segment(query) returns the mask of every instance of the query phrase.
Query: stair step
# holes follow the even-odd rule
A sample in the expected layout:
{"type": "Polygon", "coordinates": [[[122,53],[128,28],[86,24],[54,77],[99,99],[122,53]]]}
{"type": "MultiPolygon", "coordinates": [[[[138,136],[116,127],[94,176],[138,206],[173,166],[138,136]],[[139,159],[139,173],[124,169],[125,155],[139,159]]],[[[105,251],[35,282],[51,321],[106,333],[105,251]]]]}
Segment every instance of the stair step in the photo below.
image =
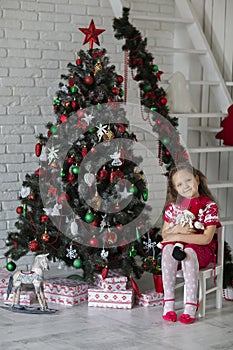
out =
{"type": "Polygon", "coordinates": [[[173,114],[175,113],[170,114],[171,117],[184,118],[217,118],[223,118],[227,116],[227,114],[225,113],[204,113],[198,112],[200,113],[179,113],[173,114]]]}
{"type": "Polygon", "coordinates": [[[199,49],[191,48],[184,48],[166,47],[157,47],[156,46],[155,51],[156,54],[161,53],[171,54],[178,53],[187,54],[191,54],[206,55],[208,51],[199,49]]]}
{"type": "Polygon", "coordinates": [[[205,147],[199,146],[198,148],[194,147],[188,148],[188,152],[191,153],[206,153],[223,152],[232,152],[233,150],[233,146],[213,146],[205,147]]]}
{"type": "MultiPolygon", "coordinates": [[[[218,81],[212,81],[202,80],[196,81],[186,80],[186,83],[190,85],[194,85],[209,86],[217,86],[221,83],[218,81]]],[[[161,81],[161,85],[162,84],[166,85],[165,84],[169,85],[169,80],[167,79],[166,81],[165,79],[161,81]]]]}
{"type": "Polygon", "coordinates": [[[188,24],[192,24],[193,22],[193,20],[191,19],[178,17],[174,17],[156,16],[146,16],[134,14],[133,13],[132,18],[133,20],[137,19],[138,20],[149,21],[162,22],[179,23],[188,24]]]}
{"type": "Polygon", "coordinates": [[[207,132],[216,133],[220,131],[221,130],[223,129],[220,127],[210,127],[206,126],[208,127],[198,126],[188,126],[188,130],[191,131],[207,132]]]}
{"type": "Polygon", "coordinates": [[[233,187],[233,181],[231,180],[227,181],[228,180],[224,181],[220,181],[212,182],[208,182],[208,187],[212,189],[225,188],[229,188],[233,187]]]}
{"type": "Polygon", "coordinates": [[[226,86],[233,86],[233,82],[232,81],[228,81],[227,83],[226,81],[226,86]]]}

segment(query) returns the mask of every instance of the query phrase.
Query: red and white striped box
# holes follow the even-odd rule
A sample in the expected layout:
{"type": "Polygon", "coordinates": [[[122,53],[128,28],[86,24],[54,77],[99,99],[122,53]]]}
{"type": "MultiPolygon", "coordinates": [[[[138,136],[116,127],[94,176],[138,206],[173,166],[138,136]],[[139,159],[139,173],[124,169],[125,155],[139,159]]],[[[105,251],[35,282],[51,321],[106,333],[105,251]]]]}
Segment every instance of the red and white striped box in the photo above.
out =
{"type": "Polygon", "coordinates": [[[143,294],[142,292],[139,298],[137,295],[136,300],[136,304],[147,307],[153,306],[157,306],[162,305],[164,297],[164,294],[162,293],[157,293],[156,291],[150,290],[149,291],[145,291],[143,294]]]}
{"type": "Polygon", "coordinates": [[[10,277],[12,273],[6,270],[0,270],[0,300],[3,300],[4,299],[4,295],[7,291],[9,280],[10,277]]]}
{"type": "Polygon", "coordinates": [[[44,285],[44,290],[46,301],[49,302],[63,305],[68,306],[72,306],[77,305],[81,303],[87,302],[88,298],[88,285],[86,282],[75,280],[64,278],[52,278],[54,279],[45,280],[44,285]]]}
{"type": "Polygon", "coordinates": [[[95,286],[104,290],[105,291],[125,291],[126,289],[127,281],[127,277],[119,274],[120,273],[110,270],[109,269],[108,276],[104,279],[103,279],[102,275],[98,273],[95,273],[94,275],[95,283],[94,281],[95,286]]]}
{"type": "Polygon", "coordinates": [[[132,309],[134,302],[135,298],[134,291],[130,289],[122,291],[104,291],[103,289],[97,288],[89,288],[88,291],[88,306],[95,307],[104,308],[125,309],[132,309]]]}
{"type": "MultiPolygon", "coordinates": [[[[35,293],[32,291],[22,291],[20,294],[20,305],[30,305],[32,304],[35,297],[35,293]]],[[[13,297],[13,293],[10,294],[8,298],[9,299],[6,299],[7,295],[7,293],[4,293],[4,303],[7,304],[11,304],[13,297]]]]}

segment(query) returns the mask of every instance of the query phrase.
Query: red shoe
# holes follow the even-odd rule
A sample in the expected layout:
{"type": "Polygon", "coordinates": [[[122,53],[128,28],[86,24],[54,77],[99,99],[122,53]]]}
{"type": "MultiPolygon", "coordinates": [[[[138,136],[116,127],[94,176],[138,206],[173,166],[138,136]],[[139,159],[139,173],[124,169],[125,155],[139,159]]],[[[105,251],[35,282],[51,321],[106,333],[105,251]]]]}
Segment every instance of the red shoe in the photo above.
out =
{"type": "MultiPolygon", "coordinates": [[[[170,322],[176,322],[177,318],[177,314],[173,311],[169,311],[164,315],[162,315],[162,318],[167,321],[170,322]]],[[[174,299],[166,299],[168,300],[163,300],[163,304],[168,301],[174,301],[174,299]]]]}
{"type": "MultiPolygon", "coordinates": [[[[179,318],[179,322],[180,322],[184,324],[191,324],[195,322],[196,321],[196,317],[192,317],[188,314],[185,313],[181,314],[179,318]]],[[[185,304],[196,306],[196,310],[198,310],[198,308],[199,304],[191,303],[192,302],[188,302],[185,304]]]]}

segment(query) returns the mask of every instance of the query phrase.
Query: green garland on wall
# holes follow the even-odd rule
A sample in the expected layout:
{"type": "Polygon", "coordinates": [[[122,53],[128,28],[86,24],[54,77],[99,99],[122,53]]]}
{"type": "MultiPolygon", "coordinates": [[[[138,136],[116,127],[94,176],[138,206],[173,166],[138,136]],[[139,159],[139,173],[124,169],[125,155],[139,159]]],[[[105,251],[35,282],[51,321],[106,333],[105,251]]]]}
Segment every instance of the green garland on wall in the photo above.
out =
{"type": "Polygon", "coordinates": [[[159,157],[161,164],[165,164],[167,170],[170,170],[173,166],[179,162],[184,162],[188,161],[188,155],[185,149],[180,143],[180,137],[177,130],[178,122],[178,118],[169,116],[169,108],[167,104],[166,91],[158,85],[160,77],[163,72],[159,69],[158,65],[154,63],[154,59],[151,53],[146,50],[147,38],[143,39],[141,34],[129,21],[129,8],[123,7],[123,14],[121,18],[114,18],[113,23],[113,28],[115,32],[115,36],[118,40],[125,39],[125,44],[122,46],[122,50],[128,55],[127,63],[128,65],[134,73],[133,79],[138,82],[140,90],[140,99],[141,105],[146,107],[147,114],[149,109],[151,117],[147,116],[144,120],[152,120],[151,124],[152,130],[158,134],[159,144],[159,157]]]}

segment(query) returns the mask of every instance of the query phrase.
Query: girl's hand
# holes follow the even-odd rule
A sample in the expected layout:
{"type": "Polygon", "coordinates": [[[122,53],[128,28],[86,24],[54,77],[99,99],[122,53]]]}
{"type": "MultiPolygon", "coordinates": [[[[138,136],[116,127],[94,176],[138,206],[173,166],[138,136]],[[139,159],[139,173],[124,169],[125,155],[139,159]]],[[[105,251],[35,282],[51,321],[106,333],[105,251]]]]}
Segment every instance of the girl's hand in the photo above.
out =
{"type": "Polygon", "coordinates": [[[197,231],[193,228],[190,228],[188,224],[183,227],[182,225],[178,224],[171,228],[166,229],[165,234],[167,236],[177,234],[193,234],[197,231]]]}

